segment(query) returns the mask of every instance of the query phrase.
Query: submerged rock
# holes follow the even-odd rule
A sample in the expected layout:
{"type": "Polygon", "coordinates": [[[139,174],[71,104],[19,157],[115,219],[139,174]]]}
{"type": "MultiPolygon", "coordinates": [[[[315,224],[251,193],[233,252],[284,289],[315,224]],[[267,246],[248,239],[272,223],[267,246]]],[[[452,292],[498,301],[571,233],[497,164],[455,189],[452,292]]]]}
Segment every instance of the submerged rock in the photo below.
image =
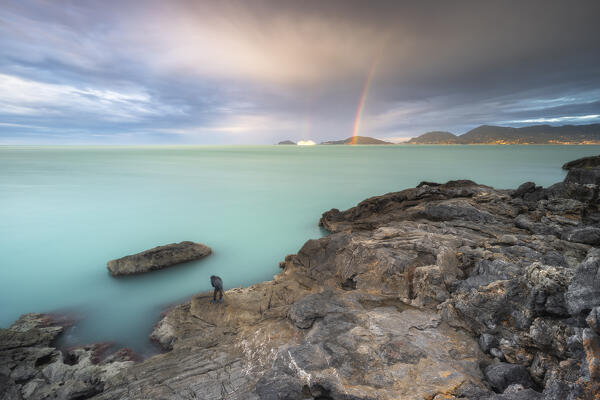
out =
{"type": "Polygon", "coordinates": [[[170,244],[153,248],[133,255],[129,255],[118,259],[112,260],[107,263],[107,267],[110,273],[114,276],[135,274],[147,272],[160,269],[182,263],[200,259],[211,254],[211,248],[205,245],[188,241],[170,244]]]}

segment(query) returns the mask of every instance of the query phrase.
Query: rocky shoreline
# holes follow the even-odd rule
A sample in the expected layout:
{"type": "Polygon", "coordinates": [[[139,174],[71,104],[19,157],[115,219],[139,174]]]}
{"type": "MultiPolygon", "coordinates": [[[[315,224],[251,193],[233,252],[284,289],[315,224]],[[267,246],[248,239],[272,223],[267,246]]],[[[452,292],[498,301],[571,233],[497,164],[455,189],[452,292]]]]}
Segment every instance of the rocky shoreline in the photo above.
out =
{"type": "Polygon", "coordinates": [[[96,345],[73,349],[64,354],[52,345],[64,326],[40,314],[26,314],[8,329],[0,329],[0,399],[343,399],[486,399],[597,399],[600,392],[600,218],[599,201],[600,169],[587,162],[573,165],[564,181],[544,189],[528,181],[515,190],[499,190],[469,181],[452,181],[445,184],[422,182],[418,187],[367,199],[347,211],[326,211],[319,222],[332,235],[307,242],[296,254],[287,256],[274,280],[227,291],[223,305],[211,305],[209,295],[199,295],[169,310],[150,334],[167,352],[137,363],[126,350],[107,355],[96,345]]]}

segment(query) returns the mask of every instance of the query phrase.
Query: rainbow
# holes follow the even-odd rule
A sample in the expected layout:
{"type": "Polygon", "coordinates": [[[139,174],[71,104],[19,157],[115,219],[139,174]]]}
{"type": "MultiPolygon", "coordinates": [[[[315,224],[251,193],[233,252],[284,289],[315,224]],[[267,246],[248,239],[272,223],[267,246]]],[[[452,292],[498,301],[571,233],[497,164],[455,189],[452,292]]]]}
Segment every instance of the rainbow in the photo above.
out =
{"type": "Polygon", "coordinates": [[[359,132],[361,119],[363,110],[364,109],[365,101],[374,72],[376,64],[376,58],[372,63],[367,75],[360,97],[354,121],[353,129],[352,134],[352,138],[350,142],[351,146],[356,144],[357,136],[359,132]]]}

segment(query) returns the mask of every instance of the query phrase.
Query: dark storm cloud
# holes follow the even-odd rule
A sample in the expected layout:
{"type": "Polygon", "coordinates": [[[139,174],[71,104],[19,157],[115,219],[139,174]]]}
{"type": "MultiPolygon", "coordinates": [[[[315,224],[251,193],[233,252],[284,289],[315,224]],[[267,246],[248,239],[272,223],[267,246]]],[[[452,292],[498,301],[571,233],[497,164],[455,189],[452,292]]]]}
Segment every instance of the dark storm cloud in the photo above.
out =
{"type": "Polygon", "coordinates": [[[15,1],[0,8],[0,143],[271,143],[282,138],[323,140],[350,136],[358,103],[369,70],[373,69],[359,134],[381,137],[406,137],[439,128],[459,133],[482,123],[520,126],[535,121],[554,123],[600,123],[600,28],[596,21],[600,8],[598,1],[454,1],[450,2],[278,1],[268,2],[128,1],[15,1]]]}

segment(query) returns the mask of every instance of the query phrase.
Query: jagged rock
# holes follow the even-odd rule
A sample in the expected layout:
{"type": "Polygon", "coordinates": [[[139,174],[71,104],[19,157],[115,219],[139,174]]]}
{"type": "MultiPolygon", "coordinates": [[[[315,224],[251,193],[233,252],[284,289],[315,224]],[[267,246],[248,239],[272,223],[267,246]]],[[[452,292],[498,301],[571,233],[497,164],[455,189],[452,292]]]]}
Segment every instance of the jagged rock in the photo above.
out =
{"type": "Polygon", "coordinates": [[[587,184],[600,185],[600,168],[571,168],[568,172],[564,182],[567,183],[574,183],[583,185],[587,184]]]}
{"type": "Polygon", "coordinates": [[[20,385],[17,385],[14,380],[5,375],[0,374],[0,400],[21,400],[22,398],[20,389],[20,385]]]}
{"type": "Polygon", "coordinates": [[[594,307],[600,305],[600,250],[595,249],[588,254],[584,261],[578,266],[572,281],[565,296],[568,309],[571,315],[576,316],[583,312],[587,313],[594,307]]]}
{"type": "Polygon", "coordinates": [[[511,385],[504,393],[500,394],[487,395],[482,397],[477,397],[476,400],[551,400],[544,397],[541,393],[537,392],[532,389],[523,389],[518,385],[511,385]]]}
{"type": "Polygon", "coordinates": [[[533,383],[526,368],[520,365],[504,363],[499,363],[488,366],[485,370],[485,374],[494,389],[499,392],[503,392],[511,385],[518,384],[525,388],[532,388],[533,383]]]}
{"type": "Polygon", "coordinates": [[[153,248],[133,255],[129,255],[118,259],[112,260],[107,263],[107,267],[110,273],[114,276],[135,274],[147,272],[160,269],[174,265],[199,259],[207,256],[211,254],[211,249],[207,246],[189,241],[170,244],[153,248]]]}
{"type": "Polygon", "coordinates": [[[600,245],[600,228],[591,226],[585,226],[587,227],[576,228],[569,232],[566,236],[566,240],[574,242],[582,243],[596,246],[600,245]]]}
{"type": "Polygon", "coordinates": [[[277,374],[276,371],[269,371],[257,383],[255,389],[255,394],[262,400],[294,400],[306,398],[307,393],[303,393],[303,382],[298,378],[288,375],[277,374]]]}
{"type": "Polygon", "coordinates": [[[600,334],[600,307],[594,307],[586,319],[588,326],[598,334],[600,334]]]}
{"type": "Polygon", "coordinates": [[[528,193],[534,192],[536,189],[541,187],[537,186],[536,186],[534,182],[526,182],[522,184],[512,193],[512,197],[516,197],[523,198],[524,195],[528,193]]]}
{"type": "Polygon", "coordinates": [[[7,329],[0,330],[0,397],[10,399],[44,399],[48,398],[67,399],[87,398],[99,393],[104,389],[105,382],[120,370],[131,365],[131,361],[108,362],[101,366],[93,363],[94,352],[92,347],[73,349],[69,351],[70,362],[65,361],[62,353],[52,346],[53,342],[65,327],[73,323],[69,319],[40,314],[25,314],[7,329]]]}
{"type": "Polygon", "coordinates": [[[496,337],[492,335],[487,333],[484,333],[480,336],[479,340],[479,344],[481,349],[485,352],[489,352],[492,348],[496,348],[498,345],[498,341],[496,337]]]}
{"type": "Polygon", "coordinates": [[[563,164],[562,169],[569,170],[575,168],[589,168],[600,167],[600,155],[598,156],[593,156],[585,157],[571,161],[567,162],[568,163],[563,164]]]}

